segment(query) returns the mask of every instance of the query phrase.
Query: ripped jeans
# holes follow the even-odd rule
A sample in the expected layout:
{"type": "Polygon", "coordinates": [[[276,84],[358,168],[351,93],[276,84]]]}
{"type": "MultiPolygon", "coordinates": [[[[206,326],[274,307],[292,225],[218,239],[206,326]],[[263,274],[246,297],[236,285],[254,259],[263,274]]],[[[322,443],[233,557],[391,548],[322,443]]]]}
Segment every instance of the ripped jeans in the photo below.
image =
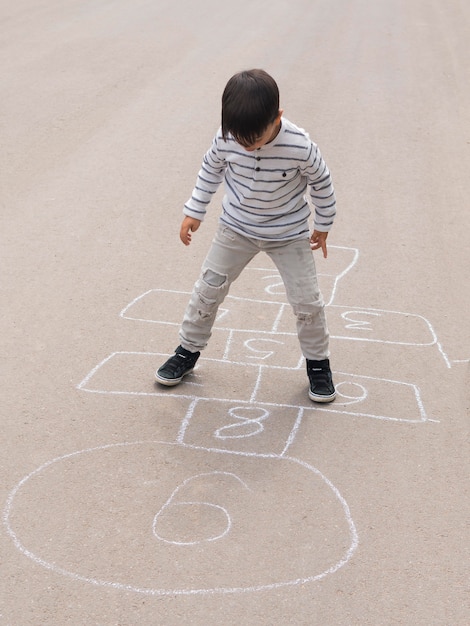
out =
{"type": "Polygon", "coordinates": [[[297,333],[302,353],[306,359],[322,360],[329,356],[329,336],[324,309],[324,303],[318,285],[314,260],[308,238],[284,242],[257,240],[243,236],[220,224],[202,268],[201,274],[195,285],[183,319],[180,331],[180,342],[182,347],[192,352],[200,351],[207,345],[219,307],[228,293],[231,284],[258,252],[263,251],[270,256],[279,271],[285,287],[287,298],[296,317],[297,333]]]}

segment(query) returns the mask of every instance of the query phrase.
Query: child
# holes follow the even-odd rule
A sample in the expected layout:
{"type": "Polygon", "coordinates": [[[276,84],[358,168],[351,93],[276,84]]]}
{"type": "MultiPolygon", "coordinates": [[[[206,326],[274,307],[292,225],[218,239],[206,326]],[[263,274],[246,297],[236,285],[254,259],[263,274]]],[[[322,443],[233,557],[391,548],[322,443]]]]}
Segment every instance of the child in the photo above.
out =
{"type": "Polygon", "coordinates": [[[274,262],[283,280],[288,300],[296,317],[298,340],[306,361],[310,400],[317,402],[332,402],[336,395],[329,363],[329,338],[322,297],[318,286],[312,250],[321,249],[327,257],[326,239],[335,217],[335,195],[330,174],[318,148],[304,131],[282,117],[283,111],[279,107],[279,89],[273,78],[263,70],[255,69],[235,74],[228,82],[222,95],[222,124],[204,158],[192,196],[185,205],[180,240],[188,246],[204,218],[207,206],[221,182],[225,181],[225,193],[218,229],[185,312],[179,335],[180,343],[174,354],[156,371],[156,379],[161,385],[174,386],[193,370],[202,350],[207,345],[218,309],[228,292],[231,284],[259,251],[265,251],[274,262]],[[310,237],[308,221],[311,211],[305,196],[307,189],[315,209],[314,231],[310,237]]]}

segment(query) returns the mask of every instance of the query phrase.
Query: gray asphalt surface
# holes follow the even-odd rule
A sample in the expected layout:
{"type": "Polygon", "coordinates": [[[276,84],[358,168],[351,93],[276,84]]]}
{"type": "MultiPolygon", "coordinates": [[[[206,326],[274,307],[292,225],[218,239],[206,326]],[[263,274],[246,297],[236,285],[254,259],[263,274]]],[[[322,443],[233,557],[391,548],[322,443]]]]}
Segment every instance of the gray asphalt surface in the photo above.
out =
{"type": "Polygon", "coordinates": [[[460,626],[469,623],[469,328],[469,67],[470,5],[454,0],[439,3],[418,0],[250,2],[112,0],[52,2],[2,2],[0,38],[1,97],[0,102],[0,224],[2,399],[0,625],[146,626],[161,625],[392,625],[460,626]],[[191,192],[200,163],[219,124],[220,93],[233,72],[262,66],[278,80],[285,117],[307,129],[321,148],[335,179],[339,212],[326,261],[316,256],[331,332],[331,358],[340,397],[323,409],[310,404],[291,317],[276,273],[267,258],[256,259],[233,289],[195,374],[175,390],[162,390],[153,384],[153,371],[177,345],[178,322],[217,223],[220,196],[188,249],[178,239],[182,206],[191,192]]]}

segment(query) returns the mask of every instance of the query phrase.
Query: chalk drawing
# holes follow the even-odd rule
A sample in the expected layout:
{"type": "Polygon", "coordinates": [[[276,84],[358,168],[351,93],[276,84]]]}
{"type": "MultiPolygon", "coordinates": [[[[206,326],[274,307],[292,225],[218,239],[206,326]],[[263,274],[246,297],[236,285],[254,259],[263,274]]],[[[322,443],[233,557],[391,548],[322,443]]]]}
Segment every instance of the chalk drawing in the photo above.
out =
{"type": "MultiPolygon", "coordinates": [[[[69,453],[48,461],[23,478],[9,494],[2,520],[17,549],[36,563],[59,574],[91,584],[151,595],[192,595],[270,590],[314,582],[334,573],[350,560],[358,545],[358,534],[345,497],[318,468],[288,454],[304,420],[320,416],[370,419],[401,423],[423,423],[435,421],[427,415],[418,386],[412,382],[339,371],[334,372],[338,397],[334,405],[315,405],[307,397],[305,375],[299,376],[304,364],[292,326],[292,316],[278,273],[271,268],[248,266],[249,280],[241,289],[235,285],[219,311],[214,328],[221,346],[219,358],[201,356],[194,372],[177,388],[163,388],[153,384],[153,372],[167,354],[131,351],[114,351],[98,363],[77,386],[80,391],[104,395],[166,398],[182,418],[173,440],[114,443],[69,453]],[[41,481],[44,476],[66,475],[73,464],[73,476],[83,482],[85,494],[77,520],[67,517],[67,502],[75,497],[72,487],[63,486],[60,494],[53,489],[61,480],[41,481]],[[99,539],[119,524],[121,554],[101,560],[99,539]],[[80,536],[82,527],[93,529],[80,549],[80,560],[74,560],[65,548],[66,536],[80,536]],[[139,455],[140,477],[126,470],[126,452],[139,455]],[[230,559],[245,563],[245,568],[230,567],[230,559]],[[120,484],[113,480],[117,467],[121,469],[120,484]],[[270,573],[259,565],[269,557],[270,573]],[[41,533],[28,534],[32,522],[41,533]],[[100,477],[92,469],[99,459],[100,477]],[[314,534],[308,524],[319,522],[314,534]],[[224,560],[220,558],[219,545],[223,545],[224,560]],[[98,511],[93,503],[105,501],[98,511]],[[288,482],[289,489],[275,488],[288,482]],[[148,501],[154,504],[150,515],[148,501]]],[[[356,264],[360,253],[355,249],[330,245],[329,273],[320,271],[332,339],[427,350],[436,346],[448,368],[452,363],[440,345],[431,323],[419,314],[334,304],[340,282],[356,264]]],[[[184,310],[189,292],[155,288],[136,297],[119,314],[124,319],[153,324],[164,332],[180,325],[173,312],[184,310]]]]}
{"type": "Polygon", "coordinates": [[[36,563],[58,574],[93,585],[157,596],[251,592],[300,585],[320,580],[334,573],[350,560],[358,545],[358,536],[348,505],[338,489],[314,466],[284,454],[253,454],[174,443],[145,441],[111,444],[73,452],[47,462],[23,478],[9,494],[3,517],[4,524],[17,549],[36,563]],[[125,511],[118,528],[120,553],[115,563],[110,550],[103,558],[103,542],[116,526],[116,511],[125,511]],[[169,447],[180,462],[164,474],[154,473],[157,482],[150,480],[151,459],[164,460],[169,447]],[[82,479],[80,510],[69,516],[69,503],[76,501],[75,486],[61,479],[73,470],[75,481],[82,479]],[[147,514],[149,499],[161,500],[166,488],[175,482],[175,472],[177,484],[158,508],[153,518],[147,514]],[[130,452],[142,459],[142,475],[135,476],[135,464],[127,472],[126,461],[130,452]],[[266,485],[263,469],[277,483],[287,480],[291,488],[279,490],[266,485]],[[74,558],[66,548],[71,537],[80,537],[80,548],[74,558]],[[180,478],[203,462],[212,470],[180,478]],[[115,478],[116,466],[128,482],[117,486],[115,478]],[[197,521],[201,516],[205,524],[191,523],[195,508],[197,521]],[[98,481],[94,467],[98,461],[100,469],[98,481]],[[223,553],[218,552],[217,544],[224,542],[223,553]],[[202,493],[204,498],[194,499],[193,495],[202,493]],[[263,564],[269,558],[269,571],[263,564]],[[100,501],[99,510],[91,505],[100,501]],[[90,529],[84,536],[83,527],[90,529]]]}
{"type": "Polygon", "coordinates": [[[228,439],[241,438],[253,436],[258,434],[264,430],[264,426],[262,422],[269,417],[269,412],[264,408],[252,406],[231,407],[228,412],[229,416],[237,421],[219,428],[214,431],[214,436],[220,439],[228,439]],[[247,415],[255,415],[255,417],[247,417],[247,415]]]}
{"type": "MultiPolygon", "coordinates": [[[[230,515],[227,509],[221,505],[210,502],[198,501],[177,501],[176,499],[180,491],[187,487],[190,484],[207,477],[225,477],[229,476],[234,478],[247,489],[250,489],[239,477],[232,473],[219,471],[213,471],[215,472],[199,474],[186,479],[176,488],[165,503],[157,513],[153,522],[153,534],[160,540],[177,545],[193,545],[207,541],[213,541],[223,538],[230,530],[232,523],[230,515]],[[211,533],[207,525],[198,523],[198,527],[195,530],[198,535],[202,532],[206,535],[202,538],[185,540],[175,539],[176,527],[178,521],[187,516],[186,511],[182,513],[179,507],[195,508],[204,507],[215,509],[216,512],[222,512],[222,532],[211,533]],[[167,523],[167,528],[166,532],[160,529],[163,524],[162,519],[163,517],[167,523]],[[179,509],[175,513],[173,509],[176,507],[179,509]],[[172,514],[168,514],[168,510],[172,511],[172,514]],[[165,537],[162,533],[165,532],[165,537]]],[[[185,532],[192,536],[194,529],[189,530],[185,529],[185,532]]]]}

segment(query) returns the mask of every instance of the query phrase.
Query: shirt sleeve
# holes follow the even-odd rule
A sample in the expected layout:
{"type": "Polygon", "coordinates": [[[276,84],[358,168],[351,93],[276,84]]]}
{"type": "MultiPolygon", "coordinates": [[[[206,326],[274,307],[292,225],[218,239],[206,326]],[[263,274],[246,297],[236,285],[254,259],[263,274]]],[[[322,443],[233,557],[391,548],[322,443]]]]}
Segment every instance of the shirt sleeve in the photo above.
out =
{"type": "Polygon", "coordinates": [[[226,163],[220,143],[223,142],[220,129],[213,141],[212,145],[205,155],[191,196],[184,206],[183,213],[187,216],[203,221],[207,210],[208,205],[224,178],[226,167],[226,163]]]}
{"type": "Polygon", "coordinates": [[[310,149],[308,158],[301,172],[307,177],[307,183],[309,190],[309,195],[314,207],[314,228],[319,231],[324,232],[328,232],[332,227],[336,213],[336,202],[335,193],[331,176],[328,168],[317,145],[310,141],[310,149]]]}

